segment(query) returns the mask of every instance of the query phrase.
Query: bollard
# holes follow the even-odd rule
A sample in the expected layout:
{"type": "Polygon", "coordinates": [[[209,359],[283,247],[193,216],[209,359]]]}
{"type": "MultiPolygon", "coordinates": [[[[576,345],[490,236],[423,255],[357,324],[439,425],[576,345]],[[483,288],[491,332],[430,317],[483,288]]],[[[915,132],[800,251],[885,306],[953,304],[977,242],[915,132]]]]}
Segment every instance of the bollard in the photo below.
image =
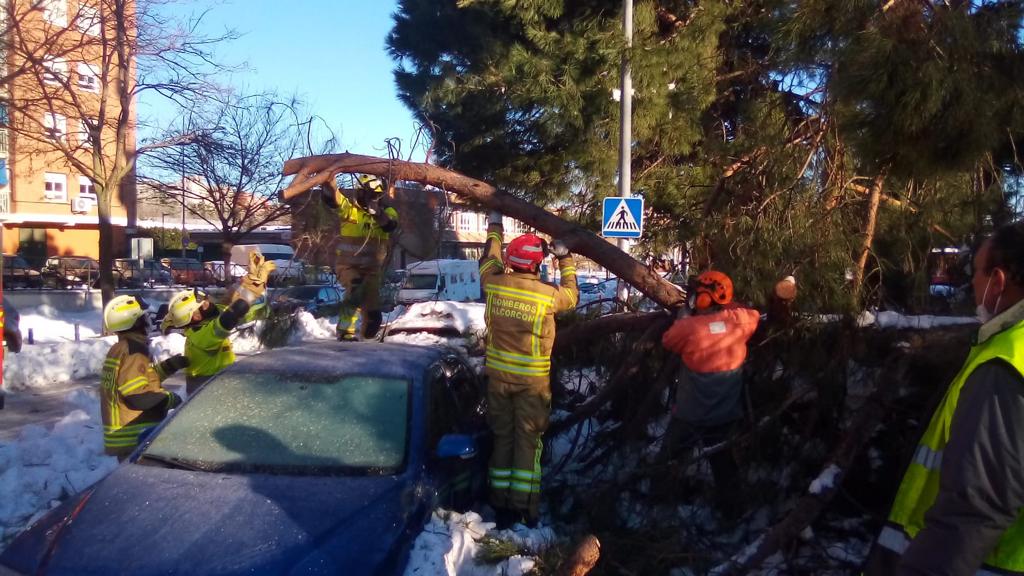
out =
{"type": "Polygon", "coordinates": [[[76,321],[74,324],[74,341],[79,343],[80,339],[80,323],[76,321]]]}
{"type": "Polygon", "coordinates": [[[34,340],[33,329],[29,327],[28,334],[28,342],[29,346],[34,344],[34,340]]]}

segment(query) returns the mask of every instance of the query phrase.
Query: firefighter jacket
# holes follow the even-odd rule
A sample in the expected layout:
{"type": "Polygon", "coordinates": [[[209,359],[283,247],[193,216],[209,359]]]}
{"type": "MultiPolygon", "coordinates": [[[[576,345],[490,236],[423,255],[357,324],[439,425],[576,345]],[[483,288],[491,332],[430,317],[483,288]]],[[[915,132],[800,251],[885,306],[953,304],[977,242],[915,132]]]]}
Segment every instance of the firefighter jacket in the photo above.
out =
{"type": "Polygon", "coordinates": [[[557,286],[540,281],[536,274],[520,272],[505,273],[501,257],[502,229],[501,224],[491,224],[488,229],[486,250],[480,266],[480,280],[486,299],[485,319],[487,326],[486,370],[489,377],[508,384],[532,388],[549,386],[550,358],[555,336],[555,314],[575,307],[578,301],[578,293],[575,265],[571,256],[559,258],[561,285],[557,286]]]}
{"type": "Polygon", "coordinates": [[[190,361],[186,373],[189,378],[212,376],[234,363],[236,359],[229,335],[240,322],[252,320],[263,308],[262,302],[251,307],[245,300],[237,299],[229,306],[217,306],[218,314],[186,329],[185,334],[186,339],[184,355],[190,361]]]}
{"type": "Polygon", "coordinates": [[[888,520],[879,535],[866,567],[868,576],[887,574],[1007,575],[1024,573],[1024,472],[1021,468],[1024,448],[1024,302],[1018,303],[980,328],[977,345],[973,346],[959,374],[954,378],[920,440],[898,490],[888,520]]]}
{"type": "Polygon", "coordinates": [[[105,452],[110,455],[125,456],[137,446],[140,432],[159,423],[166,415],[168,410],[176,406],[179,400],[176,395],[162,387],[161,383],[169,374],[159,365],[155,365],[150,361],[148,345],[144,334],[122,333],[107,355],[102,370],[100,392],[105,452]]]}
{"type": "Polygon", "coordinates": [[[384,212],[393,224],[387,229],[378,224],[375,218],[366,210],[339,193],[336,197],[338,214],[340,219],[340,232],[336,250],[338,264],[354,267],[381,267],[386,259],[390,234],[398,220],[398,212],[392,207],[384,207],[384,212]]]}
{"type": "Polygon", "coordinates": [[[676,400],[672,415],[694,426],[715,426],[725,424],[742,417],[741,399],[743,382],[742,365],[747,355],[747,343],[757,328],[761,316],[756,310],[732,306],[711,313],[695,315],[679,319],[663,335],[662,344],[668,350],[681,356],[682,364],[678,378],[676,400]]]}

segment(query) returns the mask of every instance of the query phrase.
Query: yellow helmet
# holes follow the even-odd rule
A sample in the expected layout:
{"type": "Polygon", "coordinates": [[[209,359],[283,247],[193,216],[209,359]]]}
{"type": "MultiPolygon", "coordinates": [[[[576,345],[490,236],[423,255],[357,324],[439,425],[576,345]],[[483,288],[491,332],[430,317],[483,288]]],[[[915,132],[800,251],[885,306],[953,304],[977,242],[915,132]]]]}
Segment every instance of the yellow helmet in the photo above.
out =
{"type": "Polygon", "coordinates": [[[384,193],[384,187],[381,179],[374,175],[368,174],[361,174],[357,176],[357,181],[359,182],[360,186],[368,190],[379,193],[384,193]]]}
{"type": "Polygon", "coordinates": [[[148,305],[139,297],[127,295],[122,295],[114,298],[105,306],[103,316],[105,328],[109,332],[120,332],[128,330],[135,326],[136,322],[147,313],[148,305]]]}
{"type": "Polygon", "coordinates": [[[182,328],[191,323],[194,312],[200,308],[204,297],[200,291],[189,289],[191,290],[184,290],[174,295],[168,305],[168,310],[161,323],[161,331],[166,331],[169,327],[182,328]]]}

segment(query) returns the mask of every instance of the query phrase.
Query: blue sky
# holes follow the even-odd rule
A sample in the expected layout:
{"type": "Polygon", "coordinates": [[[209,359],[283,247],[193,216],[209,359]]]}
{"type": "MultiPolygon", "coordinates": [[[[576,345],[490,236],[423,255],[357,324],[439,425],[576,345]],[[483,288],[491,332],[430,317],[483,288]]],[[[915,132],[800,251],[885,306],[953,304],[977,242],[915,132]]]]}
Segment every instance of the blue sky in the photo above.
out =
{"type": "MultiPolygon", "coordinates": [[[[396,9],[395,0],[229,0],[212,4],[202,23],[206,33],[216,33],[231,28],[242,34],[241,38],[222,45],[217,49],[218,59],[228,65],[245,67],[228,78],[228,82],[252,92],[274,90],[285,95],[295,93],[308,104],[309,111],[322,117],[340,139],[342,151],[379,155],[384,154],[384,138],[398,137],[403,140],[403,156],[407,156],[414,129],[411,113],[397,100],[392,72],[394,64],[385,51],[385,38],[391,28],[391,13],[396,9]]],[[[146,97],[139,103],[142,117],[166,122],[174,116],[165,104],[152,97],[146,97]]],[[[192,12],[205,6],[201,3],[170,4],[192,12]]]]}

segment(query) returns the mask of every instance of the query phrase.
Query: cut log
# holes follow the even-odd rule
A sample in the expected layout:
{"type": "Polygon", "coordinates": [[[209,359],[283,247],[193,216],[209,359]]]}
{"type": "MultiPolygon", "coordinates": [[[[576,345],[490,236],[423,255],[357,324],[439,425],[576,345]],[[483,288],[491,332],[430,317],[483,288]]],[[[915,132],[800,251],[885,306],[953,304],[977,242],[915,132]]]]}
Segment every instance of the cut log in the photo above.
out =
{"type": "Polygon", "coordinates": [[[600,542],[594,535],[587,535],[580,543],[571,557],[562,564],[557,572],[558,576],[586,576],[593,569],[600,557],[600,542]]]}
{"type": "Polygon", "coordinates": [[[595,261],[657,303],[668,308],[677,308],[683,304],[685,298],[679,289],[615,246],[594,234],[541,208],[502,191],[487,183],[433,165],[344,153],[340,154],[314,156],[289,160],[285,163],[283,174],[296,176],[283,192],[281,197],[286,201],[332,179],[339,173],[365,173],[391,179],[417,182],[437,187],[473,201],[489,209],[501,212],[555,238],[562,239],[571,250],[595,261]]]}
{"type": "Polygon", "coordinates": [[[580,322],[559,329],[556,335],[553,352],[555,354],[560,354],[571,348],[595,339],[607,337],[612,334],[645,330],[655,319],[668,317],[664,312],[648,312],[646,313],[627,313],[611,314],[580,322]]]}

